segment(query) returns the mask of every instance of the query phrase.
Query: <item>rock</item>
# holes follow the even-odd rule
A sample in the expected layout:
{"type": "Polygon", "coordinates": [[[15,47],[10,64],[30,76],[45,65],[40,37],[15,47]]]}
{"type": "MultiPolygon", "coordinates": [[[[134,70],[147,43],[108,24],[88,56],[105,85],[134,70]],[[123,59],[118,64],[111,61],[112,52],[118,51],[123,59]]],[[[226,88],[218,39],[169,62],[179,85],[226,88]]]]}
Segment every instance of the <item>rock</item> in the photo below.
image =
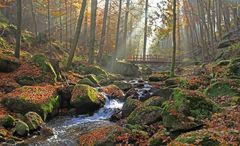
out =
{"type": "Polygon", "coordinates": [[[143,75],[151,75],[153,71],[152,70],[149,66],[142,64],[140,65],[138,65],[141,73],[143,75]]]}
{"type": "Polygon", "coordinates": [[[11,72],[16,70],[20,65],[20,61],[15,57],[14,56],[14,55],[9,53],[7,54],[8,53],[5,54],[1,52],[0,53],[1,53],[0,56],[0,72],[11,72]]]}
{"type": "Polygon", "coordinates": [[[212,114],[213,113],[218,111],[219,107],[211,100],[205,96],[198,92],[189,90],[185,90],[177,88],[175,88],[173,93],[172,100],[168,101],[166,101],[163,105],[162,117],[163,121],[163,125],[167,128],[173,131],[184,130],[190,130],[202,125],[202,120],[206,118],[210,118],[212,114]]]}
{"type": "Polygon", "coordinates": [[[146,100],[143,104],[145,106],[156,106],[161,107],[164,102],[168,100],[167,99],[159,96],[155,96],[153,97],[152,97],[146,100]]]}
{"type": "Polygon", "coordinates": [[[175,139],[175,140],[170,143],[170,145],[195,145],[197,143],[198,145],[209,146],[213,146],[228,145],[232,145],[230,140],[228,140],[224,139],[222,132],[209,129],[205,129],[201,130],[189,132],[182,134],[175,139]]]}
{"type": "Polygon", "coordinates": [[[177,77],[173,78],[170,78],[165,81],[166,86],[176,86],[180,83],[180,79],[177,77]]]}
{"type": "Polygon", "coordinates": [[[121,90],[126,91],[132,88],[132,84],[129,83],[124,81],[116,81],[112,83],[117,86],[121,89],[121,90]]]}
{"type": "Polygon", "coordinates": [[[239,87],[239,81],[237,80],[232,80],[228,79],[230,80],[222,79],[224,80],[218,80],[213,83],[208,87],[207,88],[205,91],[205,95],[206,95],[212,98],[213,99],[224,96],[236,96],[240,95],[240,93],[238,89],[239,87]]]}
{"type": "Polygon", "coordinates": [[[101,75],[105,75],[103,76],[108,77],[108,75],[106,71],[98,66],[89,66],[86,70],[86,74],[93,74],[97,76],[101,75]]]}
{"type": "Polygon", "coordinates": [[[168,144],[171,140],[169,131],[168,133],[167,131],[164,127],[164,129],[162,129],[153,135],[149,140],[149,142],[150,146],[158,146],[167,145],[167,142],[168,144]]]}
{"type": "Polygon", "coordinates": [[[230,32],[224,36],[222,41],[219,43],[218,47],[219,49],[228,47],[235,43],[239,42],[240,40],[240,29],[238,26],[238,28],[230,32]]]}
{"type": "Polygon", "coordinates": [[[27,136],[29,132],[29,128],[27,124],[24,122],[20,120],[19,119],[16,123],[15,129],[15,133],[20,136],[27,136]]]}
{"type": "Polygon", "coordinates": [[[123,75],[124,76],[131,76],[135,77],[140,75],[141,74],[139,70],[139,67],[137,65],[122,61],[119,61],[115,63],[113,67],[113,72],[119,74],[123,75]]]}
{"type": "Polygon", "coordinates": [[[111,122],[115,122],[119,121],[122,117],[122,111],[120,109],[115,111],[114,112],[110,119],[111,122]]]}
{"type": "Polygon", "coordinates": [[[169,77],[169,75],[165,73],[160,73],[158,74],[154,74],[150,76],[148,80],[151,82],[155,82],[164,81],[168,79],[169,77]]]}
{"type": "Polygon", "coordinates": [[[156,92],[155,90],[152,96],[158,96],[162,97],[166,99],[170,99],[172,95],[173,91],[173,89],[169,88],[159,88],[161,89],[157,89],[156,92]]]}
{"type": "Polygon", "coordinates": [[[35,112],[27,112],[29,113],[25,114],[25,118],[26,118],[25,122],[26,122],[28,126],[30,131],[36,130],[40,128],[44,123],[41,117],[42,116],[40,116],[35,112]]]}
{"type": "Polygon", "coordinates": [[[228,67],[229,69],[229,76],[235,77],[239,79],[240,77],[240,58],[236,58],[232,60],[231,61],[228,67]]]}
{"type": "Polygon", "coordinates": [[[125,96],[123,91],[115,85],[109,85],[101,88],[101,92],[103,92],[109,96],[110,98],[115,99],[124,100],[125,96]]]}
{"type": "Polygon", "coordinates": [[[46,85],[48,86],[24,86],[16,89],[12,92],[5,95],[1,101],[3,105],[4,105],[10,110],[14,112],[23,114],[23,115],[30,111],[32,111],[38,113],[45,121],[48,116],[50,116],[55,115],[57,111],[59,106],[59,98],[57,94],[57,91],[55,87],[50,85],[46,85]]]}
{"type": "Polygon", "coordinates": [[[47,56],[45,56],[41,54],[37,54],[33,56],[31,60],[32,60],[33,64],[34,63],[41,68],[41,69],[45,74],[49,73],[51,76],[50,78],[52,82],[56,82],[57,80],[58,74],[60,74],[56,72],[54,68],[50,62],[46,57],[47,56]]]}
{"type": "Polygon", "coordinates": [[[92,87],[87,85],[79,84],[75,86],[72,92],[72,95],[70,103],[72,106],[76,108],[79,113],[90,113],[98,109],[104,105],[105,100],[103,96],[96,90],[92,87]]]}
{"type": "Polygon", "coordinates": [[[79,144],[82,145],[91,146],[89,145],[108,146],[113,145],[115,140],[114,141],[115,137],[113,133],[122,131],[123,128],[122,128],[118,126],[103,126],[105,127],[97,128],[91,131],[80,136],[79,140],[79,144]]]}
{"type": "Polygon", "coordinates": [[[142,105],[142,102],[136,99],[134,99],[128,98],[125,102],[122,108],[122,117],[125,118],[129,116],[134,110],[142,105]]]}
{"type": "Polygon", "coordinates": [[[129,124],[133,124],[148,125],[156,122],[161,120],[162,118],[161,113],[162,109],[159,107],[153,106],[150,106],[146,107],[141,107],[137,108],[131,113],[127,119],[127,123],[129,124]]]}
{"type": "Polygon", "coordinates": [[[78,83],[79,84],[83,84],[88,85],[92,87],[96,87],[96,83],[95,85],[90,79],[87,78],[83,78],[85,79],[81,79],[78,83]]]}
{"type": "Polygon", "coordinates": [[[41,136],[46,137],[53,136],[54,134],[53,129],[45,126],[43,126],[42,128],[41,126],[40,134],[41,136]]]}
{"type": "Polygon", "coordinates": [[[2,122],[1,122],[4,127],[9,128],[13,127],[15,124],[15,118],[10,115],[5,116],[2,120],[2,122]]]}
{"type": "Polygon", "coordinates": [[[43,82],[43,78],[41,77],[37,77],[23,76],[19,76],[21,77],[17,77],[16,82],[22,86],[32,86],[37,84],[43,82]]]}
{"type": "Polygon", "coordinates": [[[131,98],[138,99],[139,97],[138,91],[134,88],[132,88],[126,92],[125,95],[126,98],[131,98]]]}
{"type": "Polygon", "coordinates": [[[71,93],[73,90],[74,86],[72,85],[66,85],[59,87],[57,90],[57,92],[59,96],[60,104],[60,108],[70,107],[70,102],[72,94],[71,93]]]}
{"type": "Polygon", "coordinates": [[[98,79],[97,78],[94,74],[89,74],[84,77],[87,78],[93,83],[96,85],[100,84],[99,83],[98,79]]]}

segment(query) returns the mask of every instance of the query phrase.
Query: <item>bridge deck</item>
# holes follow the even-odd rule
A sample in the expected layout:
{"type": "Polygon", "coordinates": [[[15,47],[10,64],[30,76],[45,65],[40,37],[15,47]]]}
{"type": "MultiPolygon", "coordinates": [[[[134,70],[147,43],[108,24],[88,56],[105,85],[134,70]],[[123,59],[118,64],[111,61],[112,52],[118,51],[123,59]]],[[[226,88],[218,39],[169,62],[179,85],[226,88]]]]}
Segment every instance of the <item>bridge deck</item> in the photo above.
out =
{"type": "MultiPolygon", "coordinates": [[[[130,56],[127,60],[127,61],[137,64],[170,64],[172,62],[171,57],[168,56],[164,57],[156,55],[147,55],[144,59],[143,56],[137,55],[133,55],[135,56],[130,56]]],[[[177,65],[179,63],[181,62],[178,60],[176,60],[177,65]]]]}

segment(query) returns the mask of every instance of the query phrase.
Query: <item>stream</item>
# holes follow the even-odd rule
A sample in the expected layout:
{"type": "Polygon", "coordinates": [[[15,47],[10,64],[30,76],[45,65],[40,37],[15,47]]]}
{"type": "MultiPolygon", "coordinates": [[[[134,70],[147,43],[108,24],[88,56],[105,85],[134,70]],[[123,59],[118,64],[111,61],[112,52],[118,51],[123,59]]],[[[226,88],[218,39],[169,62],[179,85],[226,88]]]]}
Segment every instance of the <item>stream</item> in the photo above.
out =
{"type": "MultiPolygon", "coordinates": [[[[124,103],[114,99],[108,100],[107,95],[103,94],[105,96],[106,100],[105,106],[101,108],[91,116],[87,115],[71,116],[60,116],[56,117],[47,123],[47,126],[53,129],[54,135],[54,136],[46,138],[45,138],[38,136],[31,138],[26,141],[27,146],[77,146],[78,144],[78,139],[80,135],[90,131],[96,128],[101,128],[99,127],[114,125],[115,123],[109,121],[110,117],[113,115],[116,110],[122,109],[124,103]]],[[[145,92],[150,90],[151,86],[146,82],[145,81],[144,86],[135,88],[137,90],[139,97],[137,98],[141,98],[143,97],[145,92]]],[[[133,80],[128,82],[132,84],[132,85],[137,84],[138,84],[138,81],[133,80]]]]}

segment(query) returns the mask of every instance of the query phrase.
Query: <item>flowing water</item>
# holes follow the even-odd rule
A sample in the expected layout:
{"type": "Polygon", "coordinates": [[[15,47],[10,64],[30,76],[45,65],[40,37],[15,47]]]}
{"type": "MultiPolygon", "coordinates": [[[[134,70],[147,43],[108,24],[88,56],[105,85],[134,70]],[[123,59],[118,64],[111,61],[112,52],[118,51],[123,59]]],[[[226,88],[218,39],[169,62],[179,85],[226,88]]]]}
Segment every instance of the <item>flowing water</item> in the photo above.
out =
{"type": "Polygon", "coordinates": [[[49,127],[53,128],[54,134],[55,135],[51,137],[46,139],[37,137],[35,138],[30,139],[29,145],[32,146],[73,146],[77,145],[78,141],[79,135],[89,131],[96,128],[102,127],[103,126],[112,125],[115,123],[111,123],[108,119],[111,117],[115,110],[120,109],[122,108],[123,104],[123,103],[116,100],[109,100],[106,98],[107,100],[105,106],[93,115],[91,116],[81,115],[76,117],[66,116],[60,116],[56,118],[55,118],[47,124],[49,127]]]}
{"type": "MultiPolygon", "coordinates": [[[[30,146],[74,146],[78,144],[78,140],[80,135],[87,132],[100,127],[113,125],[114,123],[110,122],[109,119],[114,113],[117,110],[122,108],[123,104],[124,103],[117,100],[113,100],[115,99],[109,100],[107,97],[107,95],[103,94],[104,95],[106,99],[106,103],[104,107],[100,109],[94,114],[92,116],[84,115],[74,116],[76,117],[68,116],[60,116],[55,118],[47,123],[47,126],[53,129],[54,133],[54,136],[46,138],[45,138],[38,136],[29,139],[25,142],[30,146]]],[[[150,93],[151,87],[147,82],[141,82],[141,83],[137,80],[132,80],[128,82],[130,83],[134,86],[135,85],[142,84],[143,86],[134,88],[138,91],[137,92],[139,97],[138,96],[139,99],[144,98],[146,97],[146,93],[150,93]]]]}

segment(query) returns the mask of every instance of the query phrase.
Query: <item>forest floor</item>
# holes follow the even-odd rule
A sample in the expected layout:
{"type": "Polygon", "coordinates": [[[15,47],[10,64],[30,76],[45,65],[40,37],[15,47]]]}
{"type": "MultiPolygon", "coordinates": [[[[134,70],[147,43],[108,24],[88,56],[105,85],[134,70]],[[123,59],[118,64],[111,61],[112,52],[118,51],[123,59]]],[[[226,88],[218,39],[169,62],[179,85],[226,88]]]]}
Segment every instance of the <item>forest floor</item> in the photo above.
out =
{"type": "Polygon", "coordinates": [[[62,71],[58,61],[60,58],[63,64],[66,59],[67,53],[58,42],[52,42],[52,49],[35,49],[38,48],[46,48],[46,45],[33,43],[31,35],[24,34],[26,39],[23,43],[21,58],[19,59],[15,58],[12,50],[14,42],[11,35],[11,29],[8,25],[4,28],[4,35],[0,39],[0,144],[12,144],[23,143],[24,140],[34,135],[51,136],[54,132],[43,124],[63,111],[67,114],[81,114],[92,113],[102,107],[105,102],[104,97],[100,94],[100,90],[112,98],[125,102],[122,109],[114,113],[110,120],[117,124],[114,126],[109,126],[93,129],[89,132],[84,134],[79,137],[79,145],[118,145],[123,144],[144,145],[150,145],[154,146],[163,145],[175,146],[182,145],[208,145],[215,146],[229,145],[238,146],[240,142],[240,60],[239,43],[233,45],[217,60],[206,64],[198,65],[193,65],[179,68],[176,77],[170,78],[168,72],[162,71],[152,73],[150,67],[139,70],[139,66],[125,62],[118,62],[115,64],[117,69],[112,73],[105,70],[101,67],[94,65],[87,65],[84,59],[74,63],[69,71],[62,71]],[[152,87],[149,91],[140,96],[136,88],[143,87],[145,81],[152,87]],[[125,80],[136,79],[138,84],[131,84],[125,80]]]}

